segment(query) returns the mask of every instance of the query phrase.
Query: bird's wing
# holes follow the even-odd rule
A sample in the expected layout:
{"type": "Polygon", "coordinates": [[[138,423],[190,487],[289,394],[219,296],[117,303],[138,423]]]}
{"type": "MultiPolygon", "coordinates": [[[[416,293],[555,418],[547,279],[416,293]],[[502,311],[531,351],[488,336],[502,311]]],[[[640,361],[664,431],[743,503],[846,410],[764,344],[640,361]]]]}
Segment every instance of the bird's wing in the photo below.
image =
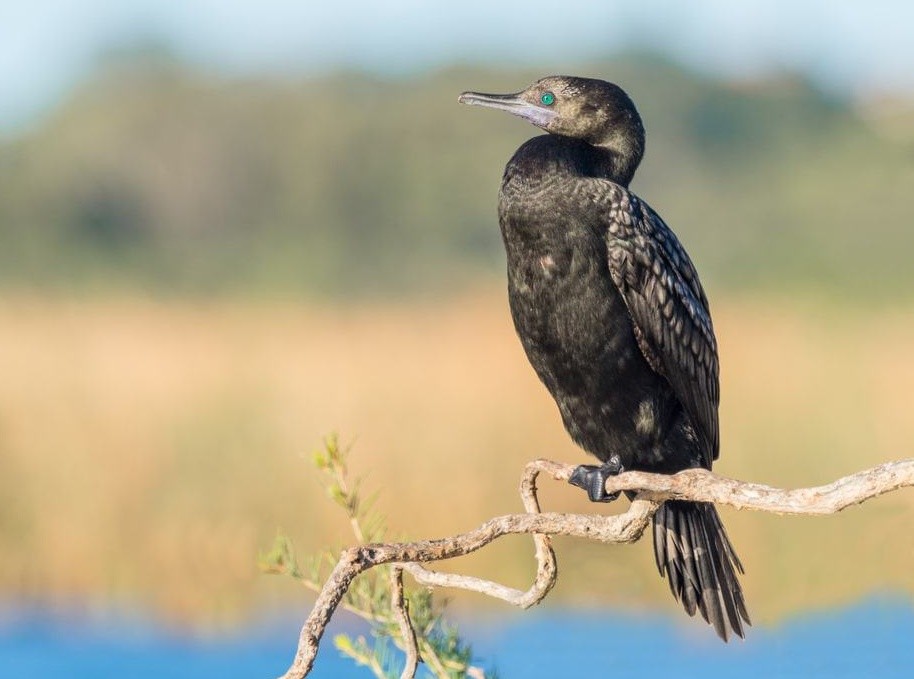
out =
{"type": "Polygon", "coordinates": [[[612,183],[608,189],[613,197],[600,201],[606,208],[601,217],[606,233],[610,274],[630,312],[639,346],[652,368],[667,379],[690,417],[708,468],[719,453],[719,367],[716,340],[706,297],[693,264],[675,235],[652,209],[624,188],[612,183]]]}

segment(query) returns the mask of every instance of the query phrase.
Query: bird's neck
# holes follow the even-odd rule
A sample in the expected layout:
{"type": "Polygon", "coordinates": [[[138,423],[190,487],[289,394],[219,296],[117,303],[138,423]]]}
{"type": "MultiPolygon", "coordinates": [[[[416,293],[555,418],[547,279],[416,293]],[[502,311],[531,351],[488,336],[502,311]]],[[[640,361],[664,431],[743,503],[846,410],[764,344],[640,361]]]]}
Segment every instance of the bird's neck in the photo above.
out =
{"type": "Polygon", "coordinates": [[[644,150],[644,141],[643,136],[632,134],[614,134],[592,144],[597,151],[601,164],[602,173],[614,182],[627,187],[633,178],[643,156],[644,150]]]}
{"type": "Polygon", "coordinates": [[[550,134],[546,134],[529,139],[517,150],[507,166],[504,181],[515,183],[520,180],[526,188],[538,186],[543,180],[561,174],[602,178],[627,187],[633,176],[640,160],[640,154],[616,145],[611,147],[593,144],[580,139],[550,134]]]}

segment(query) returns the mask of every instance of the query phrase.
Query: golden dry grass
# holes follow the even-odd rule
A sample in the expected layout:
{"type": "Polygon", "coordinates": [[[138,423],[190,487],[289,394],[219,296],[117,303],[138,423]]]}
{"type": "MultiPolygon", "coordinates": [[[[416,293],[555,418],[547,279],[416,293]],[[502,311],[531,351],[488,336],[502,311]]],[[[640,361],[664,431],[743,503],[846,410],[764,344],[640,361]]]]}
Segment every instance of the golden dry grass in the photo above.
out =
{"type": "MultiPolygon", "coordinates": [[[[524,460],[538,456],[584,461],[563,432],[554,406],[521,355],[501,291],[484,291],[448,301],[340,307],[286,304],[158,302],[139,299],[68,301],[18,297],[0,299],[0,588],[5,596],[96,597],[149,604],[173,616],[225,620],[298,591],[257,573],[255,561],[279,527],[292,536],[300,551],[350,541],[345,524],[323,497],[307,455],[331,429],[356,442],[353,464],[370,489],[381,489],[379,504],[394,532],[411,537],[435,536],[468,528],[490,515],[519,509],[515,486],[524,460]]],[[[847,313],[808,302],[734,299],[714,305],[723,365],[721,473],[777,484],[809,485],[914,451],[910,393],[914,385],[914,309],[847,313]]],[[[747,566],[746,586],[755,616],[766,620],[806,606],[834,604],[880,588],[914,592],[914,494],[902,492],[832,518],[784,518],[726,512],[726,522],[747,566]]],[[[561,540],[559,597],[576,602],[673,605],[654,569],[648,545],[614,548],[561,540]]],[[[529,543],[517,538],[459,566],[521,583],[531,571],[529,543]]],[[[574,489],[546,487],[544,502],[553,509],[592,510],[574,489]]]]}

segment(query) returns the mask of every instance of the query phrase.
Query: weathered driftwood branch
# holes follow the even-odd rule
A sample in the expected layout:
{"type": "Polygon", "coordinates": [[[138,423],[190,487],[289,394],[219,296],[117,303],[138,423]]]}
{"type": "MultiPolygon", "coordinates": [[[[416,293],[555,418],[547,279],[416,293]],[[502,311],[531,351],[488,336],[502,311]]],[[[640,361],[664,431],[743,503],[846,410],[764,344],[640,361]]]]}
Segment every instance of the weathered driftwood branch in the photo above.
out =
{"type": "Polygon", "coordinates": [[[404,669],[401,675],[401,679],[413,679],[418,666],[419,655],[415,631],[409,617],[408,604],[405,598],[402,578],[403,570],[400,566],[396,566],[391,569],[390,575],[391,585],[391,605],[396,615],[405,646],[406,660],[404,669]]]}
{"type": "MultiPolygon", "coordinates": [[[[283,679],[300,679],[311,671],[321,637],[332,615],[355,577],[378,564],[396,563],[422,584],[465,589],[486,594],[524,608],[540,603],[555,583],[557,571],[555,557],[548,535],[559,535],[580,537],[608,543],[632,543],[640,538],[660,503],[668,499],[701,501],[781,514],[831,514],[891,491],[914,484],[914,458],[888,463],[842,478],[830,484],[818,487],[788,490],[721,477],[705,470],[688,470],[671,476],[629,471],[606,482],[607,492],[637,491],[638,495],[625,513],[611,516],[549,513],[540,513],[535,483],[540,472],[560,481],[567,481],[575,467],[546,460],[536,460],[525,466],[520,492],[527,513],[501,516],[487,521],[472,531],[445,538],[404,543],[367,544],[344,550],[318,597],[302,629],[295,658],[283,679]],[[534,535],[538,567],[535,581],[526,592],[478,578],[432,571],[420,564],[467,555],[505,535],[522,533],[534,535]]],[[[411,627],[403,602],[399,568],[393,574],[394,605],[401,614],[401,626],[411,627]]],[[[408,663],[402,677],[412,676],[415,665],[415,640],[411,646],[407,638],[408,663]]]]}

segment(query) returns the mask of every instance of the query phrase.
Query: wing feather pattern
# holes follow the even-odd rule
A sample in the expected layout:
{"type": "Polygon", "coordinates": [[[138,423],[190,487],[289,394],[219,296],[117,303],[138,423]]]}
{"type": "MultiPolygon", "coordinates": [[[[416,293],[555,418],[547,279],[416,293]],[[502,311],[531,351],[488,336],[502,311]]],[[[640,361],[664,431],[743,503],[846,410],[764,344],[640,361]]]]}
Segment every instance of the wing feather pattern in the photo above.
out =
{"type": "Polygon", "coordinates": [[[606,232],[610,275],[630,310],[639,346],[652,368],[667,379],[691,420],[708,468],[719,453],[719,367],[716,340],[706,298],[694,266],[676,236],[653,210],[623,187],[604,180],[593,180],[594,199],[605,207],[601,215],[606,232]]]}

